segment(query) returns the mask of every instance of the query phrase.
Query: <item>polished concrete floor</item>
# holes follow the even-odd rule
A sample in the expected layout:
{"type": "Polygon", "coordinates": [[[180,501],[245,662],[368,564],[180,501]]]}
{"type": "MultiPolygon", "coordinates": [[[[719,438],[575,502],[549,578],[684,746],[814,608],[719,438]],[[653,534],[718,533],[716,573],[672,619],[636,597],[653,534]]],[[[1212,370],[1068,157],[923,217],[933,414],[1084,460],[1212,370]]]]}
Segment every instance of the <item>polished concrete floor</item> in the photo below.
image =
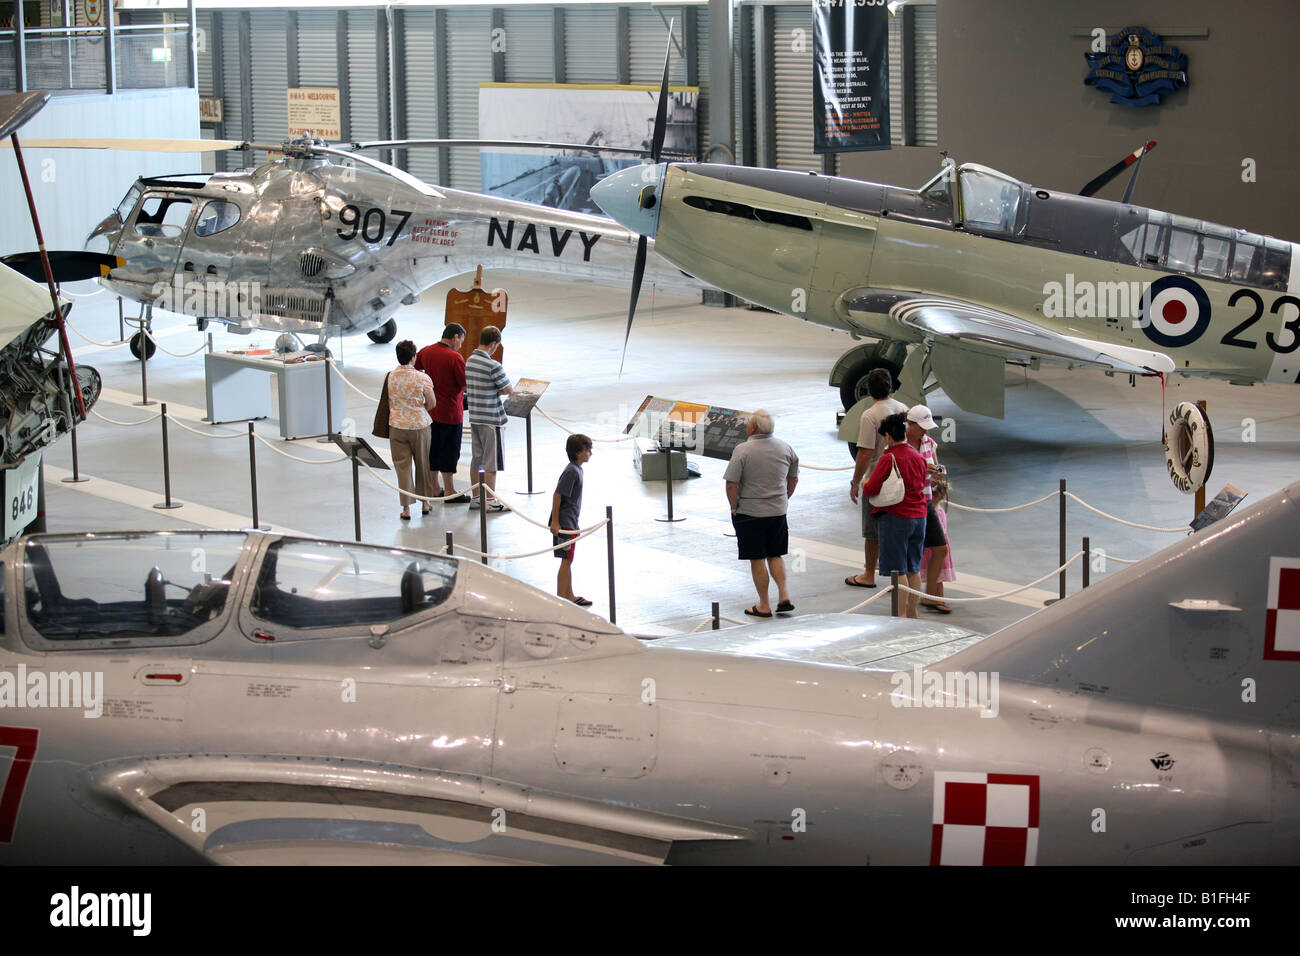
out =
{"type": "MultiPolygon", "coordinates": [[[[568,427],[601,439],[614,439],[647,394],[742,409],[768,408],[805,465],[791,508],[790,591],[799,612],[843,611],[875,593],[842,585],[862,564],[857,512],[848,497],[849,471],[816,471],[850,464],[846,448],[834,438],[838,393],[825,384],[834,360],[853,343],[841,333],[765,312],[704,307],[691,298],[644,293],[622,375],[618,371],[626,318],[626,291],[503,273],[484,280],[511,292],[503,361],[508,375],[551,382],[539,407],[568,427]]],[[[1159,382],[1106,377],[1097,371],[1007,371],[1007,417],[1001,421],[966,415],[938,392],[930,402],[936,414],[955,418],[955,432],[941,448],[955,503],[1003,509],[1055,491],[1060,477],[1089,504],[1129,521],[1176,528],[1192,518],[1192,499],[1175,490],[1166,476],[1161,445],[1162,396],[1159,382]]],[[[675,485],[676,524],[655,521],[665,510],[665,483],[640,481],[628,443],[599,441],[586,471],[583,526],[600,521],[606,505],[614,506],[617,622],[632,632],[659,634],[690,629],[706,619],[713,600],[733,619],[755,600],[747,565],[737,561],[723,488],[724,462],[699,457],[700,477],[675,485]]],[[[46,454],[48,530],[238,527],[250,524],[248,441],[171,431],[171,485],[180,509],[164,512],[160,425],[114,425],[94,416],[78,430],[82,484],[64,483],[72,468],[70,442],[62,440],[46,454]]],[[[1196,380],[1171,382],[1164,402],[1207,399],[1217,442],[1211,491],[1231,482],[1257,501],[1296,478],[1300,438],[1300,391],[1282,386],[1244,388],[1196,380]]],[[[960,599],[1002,593],[1040,577],[1058,565],[1058,505],[1053,501],[1010,513],[951,512],[950,531],[959,578],[947,591],[960,599]]],[[[278,530],[349,540],[353,534],[351,473],[346,463],[302,464],[257,446],[260,521],[278,530]]],[[[71,315],[74,355],[101,371],[106,389],[95,411],[119,422],[140,421],[158,410],[132,406],[140,397],[140,367],[125,347],[93,346],[118,338],[117,304],[106,292],[79,300],[71,315]]],[[[401,523],[396,494],[362,471],[361,504],[364,541],[438,550],[450,530],[458,543],[479,547],[479,515],[463,506],[435,505],[432,515],[401,523]]],[[[524,425],[513,419],[507,430],[507,465],[497,484],[514,508],[544,522],[555,480],[565,462],[563,430],[534,415],[533,486],[544,494],[526,496],[524,425]]],[[[240,435],[240,426],[204,425],[203,359],[157,353],[148,366],[148,396],[168,402],[170,415],[210,435],[240,435]]],[[[1130,528],[1069,504],[1068,553],[1079,550],[1084,535],[1114,558],[1139,559],[1173,543],[1180,535],[1130,528]]],[[[1013,596],[957,605],[948,620],[987,634],[1032,612],[1057,592],[1055,578],[1013,596]]],[[[361,390],[373,396],[394,362],[392,345],[374,345],[362,335],[342,344],[343,373],[361,390]]],[[[580,545],[574,572],[575,591],[593,599],[596,613],[610,613],[603,532],[580,545]]],[[[398,315],[400,337],[428,345],[441,332],[445,290],[464,281],[436,286],[398,315]]],[[[549,534],[510,514],[489,515],[489,550],[499,555],[548,546],[549,534]]],[[[545,556],[491,562],[505,574],[553,590],[556,559],[545,556]]],[[[202,343],[191,322],[166,314],[154,317],[161,346],[184,354],[202,343]]],[[[328,459],[338,452],[313,440],[281,442],[274,417],[255,428],[281,450],[301,458],[328,459]]],[[[375,407],[348,389],[347,413],[367,436],[375,407]]],[[[237,336],[217,331],[215,348],[270,347],[273,335],[237,336]]],[[[1123,571],[1120,561],[1094,562],[1093,579],[1123,571]]],[[[887,597],[861,613],[888,614],[887,597]]],[[[1070,592],[1081,586],[1078,564],[1069,571],[1070,592]]],[[[457,487],[467,480],[468,438],[457,487]]]]}

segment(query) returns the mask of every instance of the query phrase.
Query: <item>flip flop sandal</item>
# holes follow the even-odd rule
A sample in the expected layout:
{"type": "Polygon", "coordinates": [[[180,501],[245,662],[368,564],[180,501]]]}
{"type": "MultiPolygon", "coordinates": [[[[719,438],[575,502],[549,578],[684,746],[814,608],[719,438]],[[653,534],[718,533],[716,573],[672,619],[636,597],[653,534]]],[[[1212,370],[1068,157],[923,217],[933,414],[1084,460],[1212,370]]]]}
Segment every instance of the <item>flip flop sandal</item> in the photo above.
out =
{"type": "Polygon", "coordinates": [[[869,584],[857,581],[855,576],[849,576],[844,579],[845,585],[853,587],[864,588],[874,588],[878,585],[874,583],[869,584]]]}
{"type": "Polygon", "coordinates": [[[574,604],[581,607],[591,607],[593,602],[583,597],[576,597],[572,600],[574,604]]]}
{"type": "Polygon", "coordinates": [[[760,612],[757,608],[757,604],[744,611],[745,614],[752,617],[767,619],[773,616],[771,612],[760,612]]]}
{"type": "Polygon", "coordinates": [[[786,613],[794,611],[795,609],[794,605],[789,601],[781,601],[774,610],[778,613],[786,613]]]}
{"type": "Polygon", "coordinates": [[[951,614],[953,609],[944,602],[922,602],[921,607],[929,611],[942,614],[951,614]]]}

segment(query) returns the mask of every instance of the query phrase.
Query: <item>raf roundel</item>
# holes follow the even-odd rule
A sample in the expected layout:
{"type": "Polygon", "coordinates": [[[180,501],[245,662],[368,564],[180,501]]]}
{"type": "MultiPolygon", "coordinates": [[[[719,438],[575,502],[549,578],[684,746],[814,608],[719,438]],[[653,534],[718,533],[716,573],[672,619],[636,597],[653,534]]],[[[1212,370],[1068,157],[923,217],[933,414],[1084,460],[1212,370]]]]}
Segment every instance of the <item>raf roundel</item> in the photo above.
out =
{"type": "Polygon", "coordinates": [[[1193,344],[1206,330],[1210,324],[1211,308],[1208,296],[1198,283],[1184,276],[1165,276],[1153,282],[1142,298],[1139,326],[1152,341],[1164,347],[1178,347],[1193,344]]]}

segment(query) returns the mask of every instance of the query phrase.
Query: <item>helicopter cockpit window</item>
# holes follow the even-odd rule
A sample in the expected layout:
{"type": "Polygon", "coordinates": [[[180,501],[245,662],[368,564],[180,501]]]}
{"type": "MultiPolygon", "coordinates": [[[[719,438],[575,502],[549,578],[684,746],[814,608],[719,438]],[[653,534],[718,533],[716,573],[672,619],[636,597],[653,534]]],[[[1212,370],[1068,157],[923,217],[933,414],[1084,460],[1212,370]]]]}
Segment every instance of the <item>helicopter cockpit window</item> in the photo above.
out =
{"type": "Polygon", "coordinates": [[[961,191],[963,223],[967,228],[995,234],[1010,235],[1015,231],[1023,187],[1017,182],[982,170],[966,167],[961,170],[961,191]]]}
{"type": "Polygon", "coordinates": [[[145,198],[136,217],[135,230],[140,236],[174,238],[180,236],[183,232],[191,211],[192,203],[190,199],[163,195],[152,195],[145,198]]]}
{"type": "Polygon", "coordinates": [[[240,207],[234,203],[226,201],[210,201],[203,208],[196,221],[194,232],[195,237],[209,237],[217,234],[237,224],[240,218],[240,207]]]}
{"type": "Polygon", "coordinates": [[[92,642],[108,646],[141,641],[146,644],[169,643],[168,639],[181,638],[222,614],[232,575],[247,536],[229,532],[198,532],[194,533],[106,534],[30,538],[23,552],[24,591],[22,604],[28,621],[43,641],[82,645],[92,642]]]}
{"type": "Polygon", "coordinates": [[[133,210],[142,192],[142,187],[137,183],[130,188],[123,199],[116,208],[116,213],[120,222],[125,222],[133,210]]]}
{"type": "Polygon", "coordinates": [[[251,612],[262,621],[293,628],[320,630],[388,624],[446,603],[454,588],[458,564],[448,558],[356,545],[286,538],[272,545],[267,551],[251,603],[251,612]]]}

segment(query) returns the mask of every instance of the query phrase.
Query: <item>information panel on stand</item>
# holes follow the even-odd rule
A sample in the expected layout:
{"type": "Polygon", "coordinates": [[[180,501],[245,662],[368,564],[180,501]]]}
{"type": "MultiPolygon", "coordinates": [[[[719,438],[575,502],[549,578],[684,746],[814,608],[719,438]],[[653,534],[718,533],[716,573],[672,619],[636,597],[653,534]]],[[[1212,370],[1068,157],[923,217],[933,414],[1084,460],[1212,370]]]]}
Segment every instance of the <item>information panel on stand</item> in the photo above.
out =
{"type": "Polygon", "coordinates": [[[651,396],[647,396],[625,428],[623,433],[652,439],[663,447],[678,449],[722,460],[729,460],[736,446],[746,440],[750,412],[651,396]]]}

